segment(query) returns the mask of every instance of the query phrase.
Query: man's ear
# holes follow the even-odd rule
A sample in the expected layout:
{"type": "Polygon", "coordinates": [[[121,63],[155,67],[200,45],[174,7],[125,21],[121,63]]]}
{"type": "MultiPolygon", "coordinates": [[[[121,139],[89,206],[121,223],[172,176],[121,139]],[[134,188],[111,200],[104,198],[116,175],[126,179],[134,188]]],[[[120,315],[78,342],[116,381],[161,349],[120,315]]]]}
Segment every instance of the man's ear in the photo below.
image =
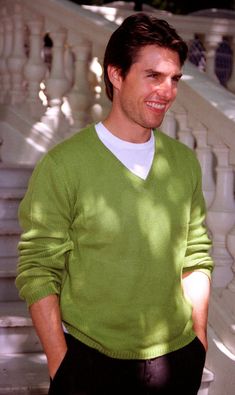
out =
{"type": "Polygon", "coordinates": [[[120,69],[115,66],[111,65],[108,65],[107,70],[109,79],[112,84],[114,88],[119,89],[121,85],[122,79],[120,71],[120,69]]]}

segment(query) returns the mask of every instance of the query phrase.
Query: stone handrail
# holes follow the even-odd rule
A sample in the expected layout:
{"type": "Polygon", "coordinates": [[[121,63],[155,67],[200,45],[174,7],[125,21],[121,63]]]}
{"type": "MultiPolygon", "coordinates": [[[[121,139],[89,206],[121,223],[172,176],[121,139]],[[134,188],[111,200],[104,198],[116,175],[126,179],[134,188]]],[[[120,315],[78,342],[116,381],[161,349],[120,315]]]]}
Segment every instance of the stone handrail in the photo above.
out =
{"type": "MultiPolygon", "coordinates": [[[[78,130],[89,122],[99,120],[106,114],[110,105],[105,96],[101,75],[101,65],[104,48],[111,33],[121,20],[111,21],[97,11],[85,9],[65,0],[23,0],[16,2],[12,0],[0,0],[0,121],[5,121],[16,131],[15,138],[19,141],[18,149],[11,152],[12,137],[4,131],[0,136],[3,140],[2,153],[3,162],[11,159],[17,162],[33,163],[51,146],[78,130]],[[53,44],[52,48],[43,46],[43,38],[48,33],[53,44]]],[[[212,305],[211,322],[218,327],[217,321],[225,322],[224,313],[227,318],[226,326],[221,327],[221,335],[225,343],[235,353],[233,324],[232,318],[235,314],[235,283],[234,268],[235,248],[234,157],[235,147],[235,96],[222,87],[209,75],[199,71],[193,65],[186,63],[176,102],[165,118],[162,129],[171,136],[180,140],[195,150],[201,163],[203,178],[203,189],[208,209],[207,221],[213,240],[212,252],[216,265],[213,277],[213,286],[217,290],[212,305]]],[[[219,21],[215,24],[213,20],[207,18],[170,16],[165,16],[188,41],[199,31],[204,34],[206,42],[214,43],[224,35],[235,35],[235,25],[229,21],[219,21]]],[[[121,19],[123,11],[117,10],[115,16],[121,19]]]]}
{"type": "MultiPolygon", "coordinates": [[[[208,76],[215,81],[219,81],[215,73],[215,66],[216,50],[225,37],[230,45],[231,50],[235,55],[235,20],[233,19],[214,18],[189,15],[175,15],[164,11],[153,9],[150,11],[151,7],[146,7],[145,12],[152,12],[158,17],[167,20],[182,36],[186,41],[190,47],[195,37],[201,38],[199,39],[204,48],[203,53],[205,57],[205,70],[208,76]]],[[[126,16],[130,15],[133,12],[125,2],[120,8],[113,8],[111,2],[109,7],[90,6],[84,5],[83,8],[104,16],[108,20],[115,22],[116,24],[120,24],[126,16]]],[[[226,84],[227,88],[233,92],[235,92],[235,57],[233,54],[232,69],[231,76],[226,84]]],[[[116,2],[117,4],[122,2],[116,2]]]]}
{"type": "Polygon", "coordinates": [[[210,324],[214,327],[229,350],[235,353],[235,333],[234,329],[235,305],[235,266],[234,262],[235,256],[235,210],[234,187],[235,141],[235,96],[216,84],[203,73],[190,63],[186,63],[176,102],[168,113],[161,128],[169,135],[180,140],[191,148],[195,150],[201,164],[203,179],[203,190],[207,207],[207,223],[213,243],[212,254],[215,264],[215,269],[213,275],[213,290],[210,307],[210,324]]]}

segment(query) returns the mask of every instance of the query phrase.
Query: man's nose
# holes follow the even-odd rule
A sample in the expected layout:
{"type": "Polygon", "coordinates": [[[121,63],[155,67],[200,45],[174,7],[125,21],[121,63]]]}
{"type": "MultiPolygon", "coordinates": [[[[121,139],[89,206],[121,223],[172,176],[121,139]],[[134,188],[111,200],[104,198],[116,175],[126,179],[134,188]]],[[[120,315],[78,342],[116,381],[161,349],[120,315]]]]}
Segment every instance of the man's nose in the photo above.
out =
{"type": "Polygon", "coordinates": [[[158,87],[158,95],[162,98],[168,100],[172,98],[173,94],[173,86],[171,78],[170,80],[167,79],[163,81],[162,82],[158,87]]]}

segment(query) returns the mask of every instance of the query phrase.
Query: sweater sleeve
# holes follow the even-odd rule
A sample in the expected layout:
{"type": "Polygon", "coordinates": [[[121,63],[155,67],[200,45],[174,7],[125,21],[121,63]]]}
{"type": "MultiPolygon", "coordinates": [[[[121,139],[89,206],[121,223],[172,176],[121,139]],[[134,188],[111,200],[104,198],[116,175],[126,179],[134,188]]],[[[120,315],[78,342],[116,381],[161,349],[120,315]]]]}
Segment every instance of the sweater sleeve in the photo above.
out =
{"type": "Polygon", "coordinates": [[[63,167],[58,165],[48,153],[44,158],[36,167],[30,180],[27,192],[19,207],[19,220],[22,231],[21,239],[18,246],[19,254],[19,260],[17,270],[16,285],[19,291],[20,297],[26,300],[28,305],[32,304],[38,300],[51,294],[59,294],[64,273],[64,269],[67,255],[73,248],[73,244],[70,239],[69,232],[71,221],[71,201],[69,198],[69,191],[66,185],[66,180],[63,173],[63,167]]]}
{"type": "Polygon", "coordinates": [[[211,242],[208,236],[207,229],[205,223],[205,218],[206,212],[205,203],[202,190],[202,182],[201,167],[195,156],[190,163],[195,165],[192,169],[192,176],[195,181],[194,184],[195,184],[191,203],[190,215],[188,231],[187,244],[184,263],[183,272],[187,272],[192,271],[199,270],[203,272],[210,277],[213,269],[213,262],[210,254],[211,242]]]}

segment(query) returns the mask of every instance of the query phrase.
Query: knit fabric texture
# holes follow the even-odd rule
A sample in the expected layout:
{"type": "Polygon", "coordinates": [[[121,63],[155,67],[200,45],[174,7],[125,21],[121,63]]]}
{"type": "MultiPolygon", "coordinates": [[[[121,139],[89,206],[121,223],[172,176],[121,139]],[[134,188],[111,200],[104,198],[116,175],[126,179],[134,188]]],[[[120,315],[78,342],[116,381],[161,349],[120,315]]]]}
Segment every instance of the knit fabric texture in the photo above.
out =
{"type": "Polygon", "coordinates": [[[204,225],[205,209],[202,191],[200,166],[192,150],[159,131],[155,131],[155,154],[151,169],[145,181],[129,171],[102,143],[91,125],[53,148],[38,163],[29,182],[28,190],[20,206],[19,219],[23,231],[19,245],[18,273],[16,282],[20,295],[29,305],[51,294],[59,294],[62,319],[67,331],[84,343],[111,357],[126,359],[145,359],[157,357],[183,347],[195,337],[192,327],[192,306],[182,291],[182,272],[200,270],[210,277],[213,265],[209,252],[211,244],[204,225]]]}

